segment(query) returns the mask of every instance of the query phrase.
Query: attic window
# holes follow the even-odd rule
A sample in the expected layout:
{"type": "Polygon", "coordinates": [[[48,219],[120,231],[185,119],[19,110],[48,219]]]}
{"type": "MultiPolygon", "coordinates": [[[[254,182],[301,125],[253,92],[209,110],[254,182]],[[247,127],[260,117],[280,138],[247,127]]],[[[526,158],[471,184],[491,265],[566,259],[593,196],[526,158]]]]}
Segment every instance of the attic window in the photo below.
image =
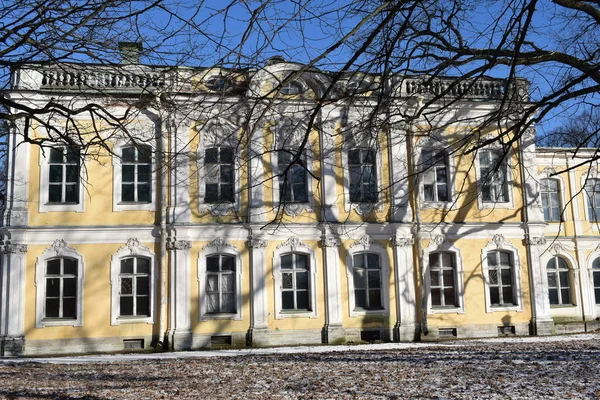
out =
{"type": "Polygon", "coordinates": [[[227,87],[227,81],[224,76],[218,75],[216,76],[210,77],[206,82],[206,86],[209,90],[216,91],[222,91],[226,89],[227,87]]]}
{"type": "Polygon", "coordinates": [[[347,90],[350,92],[363,92],[367,90],[370,85],[370,83],[364,79],[351,79],[347,84],[347,90]]]}
{"type": "Polygon", "coordinates": [[[281,93],[285,95],[295,95],[299,94],[303,92],[303,88],[301,84],[300,83],[296,81],[285,83],[281,90],[281,93]]]}

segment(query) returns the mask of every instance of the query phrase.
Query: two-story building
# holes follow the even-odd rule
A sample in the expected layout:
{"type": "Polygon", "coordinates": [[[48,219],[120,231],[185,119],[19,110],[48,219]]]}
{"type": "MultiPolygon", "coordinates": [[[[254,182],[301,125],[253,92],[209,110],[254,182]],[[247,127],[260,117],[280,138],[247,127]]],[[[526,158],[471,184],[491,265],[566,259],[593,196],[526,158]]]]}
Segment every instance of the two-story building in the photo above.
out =
{"type": "Polygon", "coordinates": [[[53,111],[17,121],[9,137],[8,190],[4,216],[1,274],[0,340],[3,355],[115,351],[160,345],[176,350],[224,345],[249,346],[389,340],[406,341],[429,338],[543,334],[595,328],[600,300],[600,255],[598,227],[600,188],[596,170],[589,171],[556,149],[535,149],[533,128],[517,140],[487,140],[498,135],[498,128],[480,129],[480,121],[499,107],[507,90],[527,90],[525,82],[509,83],[489,77],[455,88],[452,79],[398,76],[383,83],[378,76],[357,73],[333,74],[275,58],[258,70],[233,71],[220,68],[153,68],[135,64],[112,67],[83,64],[27,65],[14,71],[10,99],[38,110],[47,106],[53,111]],[[429,116],[416,112],[439,92],[445,95],[428,105],[429,116]],[[573,167],[568,173],[554,175],[566,167],[573,167]]]}

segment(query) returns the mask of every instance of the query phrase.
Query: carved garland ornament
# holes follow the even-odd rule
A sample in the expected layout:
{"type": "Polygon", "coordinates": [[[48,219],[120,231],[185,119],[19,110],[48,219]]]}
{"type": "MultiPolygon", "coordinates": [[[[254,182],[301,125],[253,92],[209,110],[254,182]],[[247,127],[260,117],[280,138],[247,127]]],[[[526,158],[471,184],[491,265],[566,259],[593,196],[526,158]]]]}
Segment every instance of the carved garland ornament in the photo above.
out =
{"type": "Polygon", "coordinates": [[[294,251],[299,247],[304,247],[309,248],[309,246],[303,242],[297,237],[296,236],[292,236],[289,238],[284,242],[276,246],[277,250],[285,247],[289,247],[294,251]]]}
{"type": "Polygon", "coordinates": [[[228,248],[235,249],[235,246],[234,246],[221,237],[216,237],[214,240],[203,247],[202,250],[205,250],[211,247],[215,247],[217,250],[217,252],[221,252],[223,248],[228,248]]]}
{"type": "Polygon", "coordinates": [[[175,241],[171,241],[167,242],[167,250],[190,250],[191,248],[191,243],[190,241],[176,240],[175,241]]]}
{"type": "Polygon", "coordinates": [[[358,246],[361,246],[367,249],[371,248],[371,246],[376,246],[383,247],[379,242],[375,241],[372,237],[368,235],[364,235],[358,240],[353,243],[350,247],[351,248],[358,246]]]}

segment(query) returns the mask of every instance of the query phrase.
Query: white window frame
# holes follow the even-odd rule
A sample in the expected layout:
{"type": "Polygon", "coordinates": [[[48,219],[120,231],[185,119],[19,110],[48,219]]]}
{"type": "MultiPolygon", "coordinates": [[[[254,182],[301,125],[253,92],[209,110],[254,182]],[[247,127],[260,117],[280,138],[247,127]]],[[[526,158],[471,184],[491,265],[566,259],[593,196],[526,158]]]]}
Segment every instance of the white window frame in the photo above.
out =
{"type": "Polygon", "coordinates": [[[198,183],[198,208],[201,213],[209,212],[212,216],[222,216],[239,211],[240,197],[240,146],[238,142],[239,130],[234,124],[226,120],[219,118],[214,118],[199,124],[200,142],[197,151],[198,183]],[[234,158],[233,163],[234,167],[233,178],[234,202],[207,203],[205,200],[206,192],[205,165],[205,150],[216,147],[228,147],[232,148],[234,158]]]}
{"type": "Polygon", "coordinates": [[[117,325],[135,323],[144,323],[151,324],[155,323],[157,282],[158,277],[157,268],[157,257],[148,247],[141,245],[137,239],[133,238],[128,240],[126,245],[122,247],[111,257],[110,272],[111,298],[111,325],[117,325]],[[145,258],[150,260],[150,291],[149,298],[150,316],[120,316],[120,274],[121,260],[130,257],[138,257],[145,258]]]}
{"type": "Polygon", "coordinates": [[[479,150],[475,155],[477,181],[477,185],[478,197],[477,195],[479,209],[514,209],[514,199],[513,188],[514,184],[511,171],[513,171],[514,167],[512,159],[513,151],[511,150],[508,151],[504,160],[504,164],[506,173],[506,184],[508,199],[506,202],[500,201],[483,201],[483,186],[482,167],[480,163],[480,157],[483,152],[497,152],[504,153],[504,150],[496,143],[479,150]]]}
{"type": "Polygon", "coordinates": [[[349,127],[349,132],[345,134],[344,143],[342,147],[342,162],[343,180],[344,202],[344,208],[347,213],[353,210],[358,214],[362,216],[367,216],[374,212],[379,212],[383,211],[384,197],[383,187],[382,160],[383,156],[378,138],[379,134],[375,137],[369,139],[364,133],[358,132],[349,127]],[[375,162],[377,186],[377,201],[373,203],[354,203],[350,201],[350,178],[348,158],[349,150],[361,149],[372,150],[375,152],[375,162]]]}
{"type": "Polygon", "coordinates": [[[84,156],[80,155],[79,176],[79,198],[77,204],[65,203],[66,204],[54,203],[49,203],[49,164],[50,148],[64,148],[69,146],[65,144],[58,144],[58,143],[48,147],[40,147],[39,159],[38,162],[40,170],[39,201],[38,213],[55,212],[85,212],[84,201],[85,199],[84,194],[85,190],[83,173],[84,169],[84,156]]]}
{"type": "Polygon", "coordinates": [[[454,246],[454,244],[446,241],[442,235],[437,235],[423,251],[424,253],[423,260],[425,265],[426,275],[426,284],[428,300],[427,301],[427,314],[446,314],[450,313],[461,314],[465,314],[464,285],[464,272],[462,258],[460,250],[454,246]],[[432,306],[431,295],[431,288],[429,258],[430,254],[444,252],[454,253],[456,270],[455,273],[455,282],[456,298],[458,305],[455,307],[449,307],[437,308],[432,306]]]}
{"type": "MultiPolygon", "coordinates": [[[[557,269],[554,269],[557,279],[557,293],[560,297],[560,304],[554,304],[550,303],[550,307],[556,308],[577,306],[577,297],[575,291],[575,281],[574,277],[573,270],[568,259],[560,254],[556,254],[548,259],[545,263],[546,273],[548,275],[548,264],[553,261],[556,265],[556,259],[562,259],[567,266],[566,270],[569,283],[569,303],[564,303],[562,300],[561,290],[564,289],[560,283],[560,274],[561,270],[557,269]]],[[[548,289],[550,289],[550,285],[548,282],[548,289]]],[[[548,296],[549,299],[549,293],[548,296]]]]}
{"type": "Polygon", "coordinates": [[[112,159],[113,169],[113,212],[142,210],[147,211],[155,211],[157,202],[156,200],[157,196],[157,179],[156,172],[157,168],[156,159],[153,146],[148,143],[134,143],[122,140],[116,143],[113,149],[113,155],[112,159]],[[150,183],[151,199],[151,203],[139,202],[122,202],[122,152],[125,147],[137,147],[142,146],[150,148],[151,156],[151,179],[150,183]]]}
{"type": "Polygon", "coordinates": [[[317,288],[316,283],[317,269],[318,265],[316,261],[316,256],[314,250],[309,246],[301,241],[297,237],[293,236],[286,241],[276,246],[276,249],[273,254],[273,276],[275,284],[275,319],[294,318],[317,318],[318,315],[317,310],[318,306],[317,301],[317,288]],[[311,311],[282,311],[282,304],[281,294],[282,280],[281,256],[290,253],[296,253],[306,255],[310,264],[309,279],[309,298],[311,311]]]}
{"type": "Polygon", "coordinates": [[[200,321],[215,320],[242,320],[242,263],[241,252],[234,246],[222,238],[218,237],[203,247],[199,254],[197,265],[197,276],[199,295],[199,317],[200,321]],[[234,257],[235,263],[235,285],[236,313],[207,313],[206,306],[206,266],[207,268],[206,257],[214,255],[225,255],[234,257]]]}
{"type": "Polygon", "coordinates": [[[458,204],[457,199],[458,193],[455,188],[456,184],[456,163],[454,155],[451,148],[448,146],[444,147],[437,143],[434,144],[433,140],[426,140],[422,143],[420,142],[417,144],[418,148],[419,159],[418,164],[423,171],[419,177],[419,198],[421,208],[426,209],[434,208],[453,209],[451,210],[458,209],[458,204]],[[449,201],[431,201],[425,200],[424,189],[424,182],[423,177],[428,170],[424,170],[424,162],[423,151],[431,151],[438,152],[443,151],[446,155],[446,160],[447,182],[449,194],[449,201]]]}
{"type": "MultiPolygon", "coordinates": [[[[590,181],[597,181],[600,186],[600,177],[595,174],[588,176],[584,175],[582,178],[582,190],[584,194],[584,207],[585,211],[586,221],[596,227],[600,224],[600,219],[596,221],[595,216],[592,220],[592,215],[590,214],[589,205],[590,197],[586,188],[586,184],[590,181]]],[[[600,192],[595,192],[597,196],[600,196],[600,192]]],[[[597,230],[598,228],[594,229],[597,230]]]]}
{"type": "Polygon", "coordinates": [[[66,242],[61,239],[55,240],[52,246],[48,248],[37,258],[35,268],[36,304],[36,328],[42,328],[52,326],[83,326],[83,307],[84,275],[85,268],[83,256],[73,248],[67,246],[66,242]],[[77,260],[77,311],[75,319],[63,319],[45,318],[46,270],[48,260],[57,259],[58,258],[69,258],[77,260]]]}
{"type": "MultiPolygon", "coordinates": [[[[563,214],[562,216],[563,211],[561,191],[561,186],[562,182],[559,179],[546,177],[542,177],[540,180],[540,202],[542,205],[544,216],[544,221],[548,223],[561,223],[563,220],[563,214]],[[550,204],[550,220],[545,220],[545,208],[543,205],[543,200],[542,195],[544,194],[548,195],[550,193],[555,193],[558,203],[558,209],[559,213],[558,220],[552,219],[552,207],[550,204]],[[557,187],[556,192],[543,191],[544,184],[543,186],[543,181],[550,181],[555,182],[557,187]]],[[[548,200],[550,201],[550,196],[548,196],[548,200]]]]}
{"type": "Polygon", "coordinates": [[[385,248],[378,242],[366,235],[362,239],[352,244],[348,250],[346,260],[346,273],[348,285],[349,309],[349,313],[350,317],[357,317],[367,315],[380,315],[389,316],[390,302],[389,290],[390,284],[389,280],[390,270],[389,256],[385,248]],[[353,259],[354,255],[363,254],[366,253],[373,253],[379,255],[380,265],[381,293],[381,299],[382,309],[357,309],[356,306],[354,284],[354,270],[353,259]]]}
{"type": "Polygon", "coordinates": [[[543,216],[543,207],[541,199],[541,179],[552,179],[558,181],[559,200],[561,208],[561,222],[547,222],[546,231],[550,233],[558,233],[564,230],[564,220],[566,217],[567,210],[564,205],[568,204],[565,191],[566,185],[565,181],[563,177],[559,175],[550,175],[556,172],[554,168],[546,166],[539,174],[540,178],[540,184],[538,185],[540,194],[539,201],[539,206],[543,216]]]}
{"type": "Polygon", "coordinates": [[[600,315],[600,305],[597,301],[595,295],[594,272],[599,273],[600,275],[600,269],[594,269],[594,261],[598,260],[600,264],[600,251],[597,250],[589,255],[587,264],[588,266],[589,285],[590,297],[594,306],[595,310],[595,315],[598,316],[600,315]]]}
{"type": "MultiPolygon", "coordinates": [[[[275,209],[280,206],[280,197],[279,182],[283,177],[278,176],[283,172],[278,170],[279,150],[290,150],[293,152],[298,150],[308,130],[308,126],[301,121],[284,118],[276,123],[273,121],[276,126],[271,155],[273,204],[275,209]]],[[[307,140],[303,153],[304,161],[306,168],[307,202],[299,202],[285,203],[283,209],[286,214],[293,217],[297,216],[304,212],[310,212],[314,211],[314,194],[313,179],[311,175],[315,173],[314,169],[315,157],[310,144],[310,140],[307,140]]]]}
{"type": "Polygon", "coordinates": [[[485,287],[485,304],[487,313],[512,311],[523,312],[523,296],[521,282],[521,263],[518,249],[509,242],[505,240],[502,235],[495,235],[493,239],[481,250],[481,257],[483,278],[485,287]],[[511,306],[495,306],[491,304],[488,257],[488,253],[497,251],[511,253],[513,264],[513,294],[514,298],[518,304],[511,306]]]}

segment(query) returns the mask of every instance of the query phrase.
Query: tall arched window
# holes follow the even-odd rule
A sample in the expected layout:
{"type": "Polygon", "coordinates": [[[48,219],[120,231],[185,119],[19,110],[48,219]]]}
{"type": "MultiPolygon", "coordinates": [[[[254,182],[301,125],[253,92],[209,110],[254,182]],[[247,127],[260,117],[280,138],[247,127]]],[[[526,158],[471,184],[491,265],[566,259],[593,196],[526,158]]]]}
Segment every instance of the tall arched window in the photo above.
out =
{"type": "Polygon", "coordinates": [[[354,294],[355,308],[367,310],[374,309],[382,309],[382,287],[381,264],[379,255],[375,253],[368,253],[366,252],[353,255],[353,272],[354,294]]]}
{"type": "Polygon", "coordinates": [[[456,270],[455,254],[451,252],[437,252],[429,254],[429,271],[431,298],[431,307],[457,307],[458,303],[457,299],[456,270]]]}
{"type": "Polygon", "coordinates": [[[497,306],[517,305],[515,286],[514,267],[513,253],[506,251],[492,251],[487,253],[487,262],[490,298],[490,304],[492,307],[497,306]]]}
{"type": "Polygon", "coordinates": [[[547,273],[549,299],[551,305],[572,305],[571,296],[571,281],[569,268],[567,262],[562,258],[558,256],[554,256],[548,263],[546,267],[547,273]]]}

